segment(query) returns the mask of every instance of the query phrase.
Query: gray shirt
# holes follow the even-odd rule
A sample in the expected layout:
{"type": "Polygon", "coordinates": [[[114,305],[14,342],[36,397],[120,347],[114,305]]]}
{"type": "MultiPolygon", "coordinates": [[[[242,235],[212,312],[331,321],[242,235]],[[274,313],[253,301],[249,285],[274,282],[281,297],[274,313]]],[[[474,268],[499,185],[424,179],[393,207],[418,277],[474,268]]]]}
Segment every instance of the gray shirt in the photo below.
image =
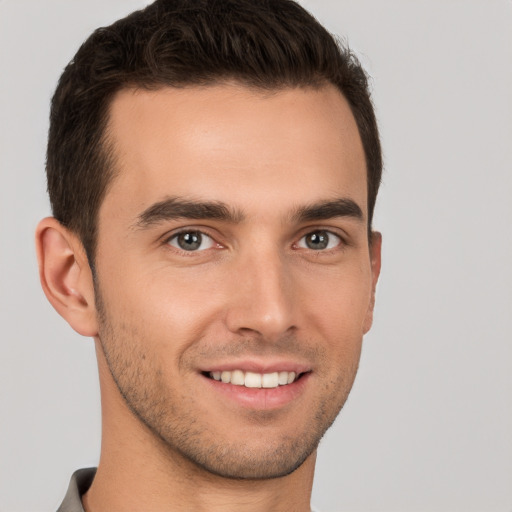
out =
{"type": "MultiPolygon", "coordinates": [[[[84,512],[82,504],[81,498],[90,487],[94,478],[96,472],[96,468],[88,468],[75,471],[72,476],[68,489],[64,499],[57,512],[84,512]]],[[[311,512],[315,512],[315,509],[311,508],[311,512]]]]}
{"type": "Polygon", "coordinates": [[[90,487],[94,478],[96,472],[96,468],[87,468],[75,471],[72,476],[67,492],[64,499],[57,512],[84,512],[84,507],[83,509],[81,498],[90,487]]]}

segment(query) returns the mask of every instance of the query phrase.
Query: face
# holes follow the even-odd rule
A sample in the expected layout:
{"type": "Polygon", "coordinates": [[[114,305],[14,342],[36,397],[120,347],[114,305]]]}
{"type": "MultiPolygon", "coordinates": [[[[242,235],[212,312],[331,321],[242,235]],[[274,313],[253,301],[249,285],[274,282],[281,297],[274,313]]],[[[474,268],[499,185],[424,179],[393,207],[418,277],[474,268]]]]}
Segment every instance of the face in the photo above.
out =
{"type": "Polygon", "coordinates": [[[368,244],[365,158],[355,122],[346,102],[333,86],[320,89],[287,89],[269,94],[233,84],[196,88],[120,92],[113,101],[109,129],[119,170],[100,209],[96,269],[97,308],[99,312],[99,342],[126,408],[169,450],[202,471],[235,478],[272,478],[290,473],[312,454],[345,402],[357,370],[363,334],[370,328],[381,243],[368,244]]]}

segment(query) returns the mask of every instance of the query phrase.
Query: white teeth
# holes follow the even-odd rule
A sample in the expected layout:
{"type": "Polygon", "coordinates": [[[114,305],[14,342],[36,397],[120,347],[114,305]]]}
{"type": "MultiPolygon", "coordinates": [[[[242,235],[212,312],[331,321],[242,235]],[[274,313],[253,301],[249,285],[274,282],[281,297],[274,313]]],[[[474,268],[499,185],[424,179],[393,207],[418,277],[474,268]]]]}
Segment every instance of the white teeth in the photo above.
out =
{"type": "Polygon", "coordinates": [[[226,383],[230,383],[234,385],[243,386],[250,388],[277,388],[277,387],[293,383],[296,379],[297,374],[294,372],[287,372],[285,371],[261,374],[252,372],[244,372],[241,370],[235,370],[233,371],[214,371],[209,374],[212,379],[226,383]]]}
{"type": "Polygon", "coordinates": [[[279,373],[276,372],[268,374],[263,374],[262,377],[262,387],[265,388],[274,388],[278,387],[278,374],[279,373]]]}
{"type": "Polygon", "coordinates": [[[262,386],[262,375],[257,373],[247,372],[246,371],[245,378],[245,387],[254,388],[261,388],[262,386]]]}
{"type": "Polygon", "coordinates": [[[284,385],[288,384],[288,378],[289,372],[286,372],[282,371],[284,372],[279,372],[278,377],[278,384],[280,385],[284,385]]]}
{"type": "Polygon", "coordinates": [[[231,383],[235,385],[244,385],[245,381],[245,377],[244,373],[240,370],[236,370],[232,372],[231,377],[231,383]]]}

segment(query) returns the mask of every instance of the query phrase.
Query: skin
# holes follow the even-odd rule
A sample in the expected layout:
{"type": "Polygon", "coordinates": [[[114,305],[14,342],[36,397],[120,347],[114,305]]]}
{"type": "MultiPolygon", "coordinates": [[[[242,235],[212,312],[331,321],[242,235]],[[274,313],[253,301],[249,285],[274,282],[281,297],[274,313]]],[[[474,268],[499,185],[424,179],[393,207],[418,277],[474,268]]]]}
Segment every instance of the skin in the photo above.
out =
{"type": "Polygon", "coordinates": [[[97,475],[83,502],[87,511],[125,510],[182,510],[215,511],[309,510],[317,443],[345,403],[356,374],[363,336],[371,327],[375,288],[380,270],[380,234],[367,235],[366,163],[355,121],[345,100],[334,87],[285,89],[267,94],[232,83],[201,88],[120,91],[111,105],[109,137],[113,143],[119,171],[100,208],[95,283],[79,240],[52,218],[44,219],[36,231],[41,281],[49,300],[77,332],[95,339],[100,378],[103,419],[102,449],[97,475]],[[273,390],[274,401],[260,389],[245,395],[236,385],[215,383],[204,374],[209,371],[250,367],[262,370],[279,367],[300,368],[304,375],[294,385],[273,390]],[[187,218],[168,215],[176,204],[205,204],[222,204],[231,216],[187,218]],[[311,206],[341,200],[359,207],[361,216],[342,208],[311,214],[311,206]],[[180,249],[178,232],[204,233],[198,250],[180,249]],[[325,249],[311,243],[317,235],[329,241],[325,249]],[[155,215],[155,205],[167,201],[165,214],[155,215]]]}

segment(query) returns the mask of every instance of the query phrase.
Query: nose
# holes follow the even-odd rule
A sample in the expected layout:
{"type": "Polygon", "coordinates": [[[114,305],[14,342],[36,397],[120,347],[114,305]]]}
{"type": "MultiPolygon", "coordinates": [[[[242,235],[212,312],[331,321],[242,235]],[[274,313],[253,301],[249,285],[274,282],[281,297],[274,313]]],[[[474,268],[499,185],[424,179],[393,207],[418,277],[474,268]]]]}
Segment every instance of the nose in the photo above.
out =
{"type": "Polygon", "coordinates": [[[226,317],[227,328],[232,332],[241,335],[256,335],[270,342],[275,341],[297,328],[296,317],[296,300],[292,272],[283,257],[275,251],[268,250],[259,252],[242,259],[237,265],[230,277],[231,286],[230,301],[226,317]]]}

